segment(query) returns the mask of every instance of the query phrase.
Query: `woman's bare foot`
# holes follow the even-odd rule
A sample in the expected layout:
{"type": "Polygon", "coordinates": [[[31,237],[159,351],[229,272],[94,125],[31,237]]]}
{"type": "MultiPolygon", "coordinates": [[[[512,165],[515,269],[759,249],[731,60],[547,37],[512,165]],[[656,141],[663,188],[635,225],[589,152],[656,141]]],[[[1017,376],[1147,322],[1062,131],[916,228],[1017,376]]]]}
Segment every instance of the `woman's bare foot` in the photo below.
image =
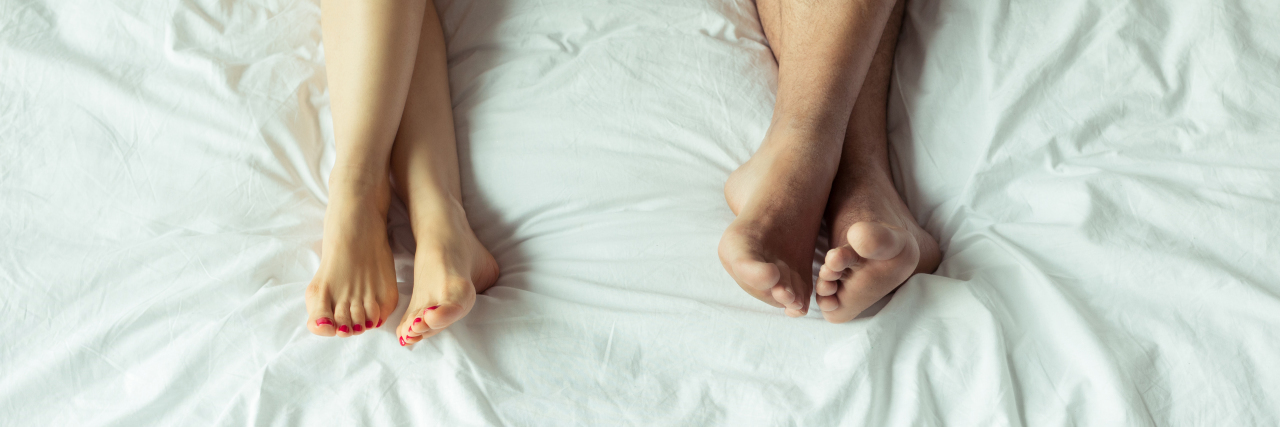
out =
{"type": "Polygon", "coordinates": [[[718,251],[723,266],[746,292],[770,305],[786,308],[786,315],[797,317],[807,313],[812,287],[812,262],[816,239],[832,181],[840,156],[840,143],[830,136],[813,136],[820,133],[771,129],[756,154],[730,175],[725,187],[726,200],[737,217],[723,234],[718,251]]]}
{"type": "Polygon", "coordinates": [[[378,327],[396,308],[398,296],[392,255],[386,236],[386,220],[390,197],[389,182],[385,181],[371,188],[361,189],[357,186],[332,185],[329,204],[326,210],[320,267],[306,291],[305,297],[308,313],[307,328],[316,335],[345,337],[360,334],[367,330],[378,327]]]}
{"type": "Polygon", "coordinates": [[[409,304],[397,330],[402,345],[409,345],[436,334],[469,313],[475,302],[477,294],[486,290],[495,283],[499,275],[499,268],[493,257],[480,243],[468,223],[462,205],[451,199],[441,211],[427,215],[418,215],[413,225],[416,242],[413,291],[409,304]]]}
{"type": "Polygon", "coordinates": [[[832,227],[831,244],[833,248],[827,254],[816,286],[817,302],[825,318],[832,323],[842,323],[851,320],[916,273],[932,273],[940,263],[941,255],[935,239],[920,227],[895,189],[887,172],[860,168],[863,172],[847,178],[842,174],[833,186],[827,220],[832,227]]]}

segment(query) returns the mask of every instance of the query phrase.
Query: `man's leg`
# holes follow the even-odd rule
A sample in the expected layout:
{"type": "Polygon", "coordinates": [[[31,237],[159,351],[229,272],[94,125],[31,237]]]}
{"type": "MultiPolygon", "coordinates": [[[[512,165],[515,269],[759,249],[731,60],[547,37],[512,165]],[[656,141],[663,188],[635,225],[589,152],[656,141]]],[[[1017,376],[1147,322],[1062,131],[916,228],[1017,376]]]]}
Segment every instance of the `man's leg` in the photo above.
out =
{"type": "Polygon", "coordinates": [[[916,273],[930,273],[938,267],[941,257],[936,241],[919,226],[894,188],[890,173],[887,130],[887,105],[896,43],[900,29],[905,0],[899,0],[881,38],[872,63],[854,106],[845,136],[840,165],[831,189],[826,215],[832,230],[831,245],[816,286],[818,304],[828,322],[839,323],[850,320],[916,273]]]}
{"type": "Polygon", "coordinates": [[[784,307],[789,316],[799,316],[807,312],[812,288],[811,260],[816,238],[840,159],[849,118],[881,35],[893,9],[893,0],[759,0],[757,4],[764,30],[779,65],[778,93],[771,125],[757,153],[730,176],[725,188],[726,200],[737,217],[723,235],[718,250],[723,266],[746,292],[772,305],[784,307]]]}
{"type": "Polygon", "coordinates": [[[330,179],[330,199],[326,210],[320,267],[306,291],[309,330],[318,335],[347,337],[380,325],[395,309],[398,297],[393,262],[385,228],[390,195],[388,165],[397,126],[400,122],[411,77],[425,3],[419,0],[379,1],[347,0],[324,0],[322,4],[322,24],[337,157],[330,179]]]}
{"type": "Polygon", "coordinates": [[[433,6],[428,5],[422,18],[422,27],[409,94],[391,155],[392,174],[395,179],[395,189],[408,208],[416,243],[414,266],[414,287],[406,312],[397,329],[403,344],[411,344],[437,333],[469,313],[478,294],[497,281],[498,267],[494,259],[475,237],[463,210],[458,159],[449,87],[446,48],[440,21],[433,6]]]}

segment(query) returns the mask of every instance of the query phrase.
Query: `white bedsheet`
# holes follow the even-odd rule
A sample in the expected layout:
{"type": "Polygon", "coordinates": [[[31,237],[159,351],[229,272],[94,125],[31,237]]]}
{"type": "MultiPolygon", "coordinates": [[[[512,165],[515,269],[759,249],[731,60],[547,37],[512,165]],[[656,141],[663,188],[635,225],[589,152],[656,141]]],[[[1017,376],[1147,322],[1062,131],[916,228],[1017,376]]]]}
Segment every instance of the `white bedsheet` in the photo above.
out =
{"type": "MultiPolygon", "coordinates": [[[[170,2],[5,0],[0,5],[0,418],[3,425],[1273,425],[1280,424],[1280,251],[1280,4],[1271,1],[1021,2],[914,0],[909,5],[895,76],[890,123],[900,191],[947,254],[938,273],[912,278],[876,317],[831,326],[816,315],[792,320],[743,294],[718,265],[715,244],[731,217],[720,192],[725,176],[755,150],[769,120],[775,69],[750,1],[439,1],[446,27],[467,209],[478,234],[499,260],[504,274],[466,320],[413,349],[400,348],[390,326],[350,339],[322,339],[306,333],[302,291],[316,267],[332,149],[317,5],[313,1],[170,2]]],[[[409,292],[411,242],[402,215],[393,218],[404,297],[409,292]]]]}

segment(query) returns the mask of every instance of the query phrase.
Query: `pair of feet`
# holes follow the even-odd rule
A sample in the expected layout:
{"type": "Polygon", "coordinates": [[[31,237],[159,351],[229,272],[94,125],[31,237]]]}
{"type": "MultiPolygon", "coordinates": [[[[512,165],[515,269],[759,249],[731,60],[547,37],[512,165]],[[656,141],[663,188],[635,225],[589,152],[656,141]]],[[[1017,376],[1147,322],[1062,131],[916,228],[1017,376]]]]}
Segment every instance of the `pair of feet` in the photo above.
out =
{"type": "MultiPolygon", "coordinates": [[[[316,335],[345,337],[354,336],[381,327],[397,307],[399,298],[392,254],[387,237],[386,222],[391,194],[389,182],[385,181],[369,188],[332,182],[330,203],[327,207],[320,268],[306,290],[309,330],[316,335]]],[[[471,231],[460,201],[444,200],[428,215],[418,215],[411,219],[415,236],[414,284],[407,310],[395,325],[401,345],[409,345],[436,334],[469,313],[476,299],[476,295],[494,284],[499,274],[498,264],[471,231]]]]}
{"type": "MultiPolygon", "coordinates": [[[[843,161],[840,145],[822,146],[811,142],[821,136],[771,129],[756,155],[730,175],[725,187],[726,200],[736,217],[721,239],[718,251],[723,266],[747,293],[773,306],[785,308],[787,316],[798,317],[807,314],[813,293],[825,319],[834,324],[850,321],[916,273],[935,271],[942,257],[936,241],[919,226],[893,186],[887,167],[880,162],[843,161]],[[830,245],[814,286],[812,266],[815,243],[824,216],[831,228],[830,245]]],[[[887,144],[886,137],[873,143],[887,144]]]]}
{"type": "MultiPolygon", "coordinates": [[[[936,241],[919,227],[896,192],[886,171],[839,166],[839,151],[796,150],[795,135],[772,131],[756,154],[729,177],[725,189],[726,200],[737,217],[723,235],[718,251],[724,267],[746,292],[794,317],[807,314],[813,292],[825,318],[834,324],[850,320],[917,272],[932,272],[941,260],[936,241]],[[811,262],[820,223],[824,215],[832,227],[831,248],[813,286],[811,262]]],[[[306,290],[309,330],[317,335],[347,337],[381,327],[397,306],[399,297],[390,247],[387,240],[386,221],[391,194],[389,181],[367,188],[341,184],[333,185],[327,210],[320,269],[306,290]]],[[[478,294],[494,284],[499,274],[497,263],[472,232],[459,200],[447,200],[431,214],[412,217],[415,237],[414,286],[406,312],[395,325],[401,345],[412,344],[435,334],[465,316],[472,308],[478,294]]]]}

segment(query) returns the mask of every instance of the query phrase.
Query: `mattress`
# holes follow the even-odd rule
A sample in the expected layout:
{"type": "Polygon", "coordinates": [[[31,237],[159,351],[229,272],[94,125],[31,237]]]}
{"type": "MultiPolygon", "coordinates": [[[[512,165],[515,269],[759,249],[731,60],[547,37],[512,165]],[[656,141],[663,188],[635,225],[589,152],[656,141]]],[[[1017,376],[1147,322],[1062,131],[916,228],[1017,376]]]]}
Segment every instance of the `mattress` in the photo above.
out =
{"type": "MultiPolygon", "coordinates": [[[[333,147],[317,1],[167,1],[0,1],[0,415],[3,425],[892,425],[1162,425],[1280,425],[1280,251],[1280,4],[1261,0],[992,2],[973,0],[911,0],[896,59],[890,107],[891,148],[898,190],[946,254],[937,273],[910,278],[876,315],[833,326],[814,313],[794,320],[742,293],[718,263],[715,245],[733,216],[722,199],[722,182],[758,146],[770,118],[777,70],[751,1],[438,0],[445,28],[466,210],[478,236],[504,271],[466,319],[413,348],[400,347],[391,326],[345,340],[308,334],[302,292],[316,269],[333,147]]],[[[413,244],[401,206],[390,217],[402,297],[411,290],[413,244]]]]}

